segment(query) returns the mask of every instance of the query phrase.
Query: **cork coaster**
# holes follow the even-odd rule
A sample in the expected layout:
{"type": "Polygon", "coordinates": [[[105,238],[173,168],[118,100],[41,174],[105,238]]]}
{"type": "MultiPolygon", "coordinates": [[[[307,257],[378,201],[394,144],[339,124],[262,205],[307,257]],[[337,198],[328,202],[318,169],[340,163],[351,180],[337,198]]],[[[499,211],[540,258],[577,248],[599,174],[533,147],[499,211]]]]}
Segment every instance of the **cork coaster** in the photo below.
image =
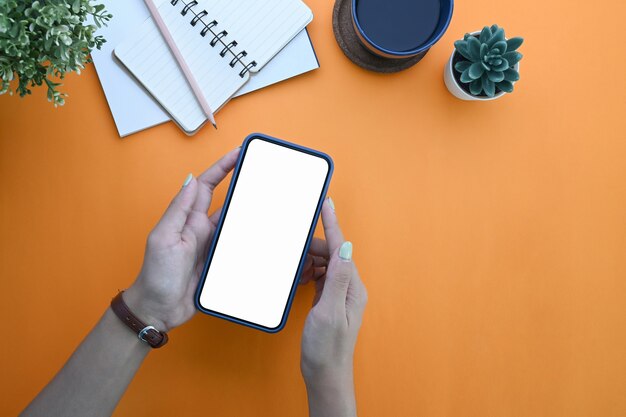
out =
{"type": "Polygon", "coordinates": [[[344,53],[352,62],[365,69],[372,71],[383,73],[392,73],[401,71],[414,65],[418,62],[426,55],[427,50],[413,57],[397,59],[380,57],[374,54],[361,44],[353,26],[351,12],[351,0],[336,0],[333,12],[333,29],[335,37],[340,47],[344,53]]]}

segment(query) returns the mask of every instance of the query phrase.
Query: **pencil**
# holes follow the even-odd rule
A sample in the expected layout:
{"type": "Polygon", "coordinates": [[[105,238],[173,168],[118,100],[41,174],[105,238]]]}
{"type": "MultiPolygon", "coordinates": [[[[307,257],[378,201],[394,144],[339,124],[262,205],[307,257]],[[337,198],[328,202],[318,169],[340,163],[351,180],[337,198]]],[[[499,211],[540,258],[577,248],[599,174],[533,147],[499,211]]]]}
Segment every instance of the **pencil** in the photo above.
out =
{"type": "Polygon", "coordinates": [[[217,128],[213,113],[200,87],[175,42],[169,30],[163,20],[153,0],[144,0],[158,28],[169,47],[192,89],[192,90],[202,109],[208,119],[217,130],[217,128]]]}

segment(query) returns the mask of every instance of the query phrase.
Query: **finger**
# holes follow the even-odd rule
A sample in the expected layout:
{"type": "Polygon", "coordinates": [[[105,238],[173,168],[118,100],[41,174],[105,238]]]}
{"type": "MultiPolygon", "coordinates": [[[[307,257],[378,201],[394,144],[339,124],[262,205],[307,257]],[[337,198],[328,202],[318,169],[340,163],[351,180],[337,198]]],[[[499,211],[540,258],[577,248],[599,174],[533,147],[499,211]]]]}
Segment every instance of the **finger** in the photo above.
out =
{"type": "Polygon", "coordinates": [[[197,244],[197,252],[199,259],[203,259],[207,252],[211,243],[211,239],[210,238],[214,232],[221,212],[221,207],[208,218],[206,213],[202,213],[192,210],[188,217],[184,230],[188,230],[195,235],[197,244]]]}
{"type": "Polygon", "coordinates": [[[305,285],[313,279],[314,271],[314,269],[307,269],[309,270],[303,272],[301,276],[299,281],[299,285],[305,285]]]}
{"type": "Polygon", "coordinates": [[[328,261],[326,258],[317,256],[307,255],[303,268],[303,270],[306,270],[310,268],[317,267],[324,267],[328,265],[328,261]]]}
{"type": "Polygon", "coordinates": [[[187,221],[187,219],[198,194],[198,184],[191,174],[189,174],[183,185],[166,210],[164,214],[155,228],[155,232],[165,234],[181,234],[187,221]]]}
{"type": "Polygon", "coordinates": [[[331,309],[345,311],[347,291],[356,272],[352,260],[352,246],[351,242],[344,242],[337,251],[333,254],[327,270],[324,290],[320,302],[325,304],[331,309]]]}
{"type": "Polygon", "coordinates": [[[198,254],[200,259],[204,259],[209,250],[210,246],[212,243],[212,238],[217,228],[217,225],[222,212],[222,207],[221,207],[208,217],[208,226],[206,229],[206,234],[207,238],[205,240],[205,244],[199,247],[200,252],[198,254]]]}
{"type": "Polygon", "coordinates": [[[216,229],[221,215],[222,213],[223,207],[219,207],[214,213],[209,216],[209,221],[214,230],[216,229]]]}
{"type": "Polygon", "coordinates": [[[328,265],[328,261],[326,258],[322,257],[315,256],[311,256],[312,262],[312,266],[316,268],[321,267],[325,267],[328,265]]]}
{"type": "Polygon", "coordinates": [[[319,279],[319,280],[315,281],[315,294],[312,302],[312,306],[316,306],[320,300],[323,294],[324,290],[326,277],[324,276],[319,279]]]}
{"type": "Polygon", "coordinates": [[[328,247],[328,253],[332,256],[344,242],[344,238],[341,230],[338,224],[337,218],[332,201],[329,196],[324,202],[322,209],[322,219],[326,240],[328,247]]]}
{"type": "Polygon", "coordinates": [[[199,187],[198,196],[192,210],[206,214],[210,206],[212,195],[215,188],[228,174],[232,170],[236,163],[240,153],[240,148],[231,151],[225,155],[212,166],[198,177],[198,183],[199,187]]]}
{"type": "Polygon", "coordinates": [[[358,325],[361,323],[362,318],[368,299],[367,291],[357,272],[351,281],[348,289],[346,301],[346,313],[350,323],[354,323],[358,325]]]}
{"type": "Polygon", "coordinates": [[[211,229],[210,228],[209,220],[206,215],[191,210],[188,217],[182,233],[183,237],[193,234],[195,238],[196,245],[195,246],[198,256],[201,255],[209,239],[211,229]]]}
{"type": "Polygon", "coordinates": [[[309,255],[306,259],[303,267],[303,271],[306,271],[312,268],[314,264],[313,257],[309,255]]]}
{"type": "Polygon", "coordinates": [[[304,285],[311,281],[317,281],[326,274],[326,267],[312,267],[303,272],[299,284],[304,285]]]}
{"type": "Polygon", "coordinates": [[[320,268],[324,268],[327,266],[328,262],[326,258],[308,255],[303,265],[302,272],[301,282],[304,281],[304,277],[309,274],[312,276],[314,270],[320,268]]]}
{"type": "Polygon", "coordinates": [[[309,253],[315,256],[320,256],[328,258],[329,257],[328,246],[325,240],[317,238],[313,238],[310,245],[309,249],[309,253]]]}
{"type": "Polygon", "coordinates": [[[315,281],[316,281],[325,276],[327,272],[327,268],[325,267],[314,268],[313,278],[311,278],[315,281]]]}

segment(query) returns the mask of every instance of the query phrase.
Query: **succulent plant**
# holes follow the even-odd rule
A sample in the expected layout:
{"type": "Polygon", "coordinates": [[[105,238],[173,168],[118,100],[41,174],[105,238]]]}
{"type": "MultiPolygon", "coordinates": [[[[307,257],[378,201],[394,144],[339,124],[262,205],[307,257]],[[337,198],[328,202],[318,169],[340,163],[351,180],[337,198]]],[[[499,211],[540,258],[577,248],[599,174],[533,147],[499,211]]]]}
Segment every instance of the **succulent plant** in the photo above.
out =
{"type": "Polygon", "coordinates": [[[513,83],[519,79],[519,73],[513,68],[522,58],[522,54],[516,51],[523,42],[523,38],[517,37],[506,39],[504,30],[496,25],[484,27],[478,37],[467,33],[463,40],[459,40],[454,43],[456,51],[460,54],[463,59],[454,65],[455,70],[460,74],[460,82],[469,85],[469,90],[472,95],[477,96],[484,92],[489,97],[494,97],[497,89],[509,93],[513,92],[513,83]]]}

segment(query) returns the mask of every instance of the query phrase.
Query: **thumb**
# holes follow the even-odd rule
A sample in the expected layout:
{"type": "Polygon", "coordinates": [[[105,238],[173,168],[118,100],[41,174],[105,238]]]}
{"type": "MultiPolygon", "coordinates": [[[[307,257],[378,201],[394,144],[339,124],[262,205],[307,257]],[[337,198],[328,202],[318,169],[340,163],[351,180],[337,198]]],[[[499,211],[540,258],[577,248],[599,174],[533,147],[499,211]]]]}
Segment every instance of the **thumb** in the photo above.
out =
{"type": "Polygon", "coordinates": [[[158,233],[171,234],[181,234],[183,230],[196,198],[198,191],[198,186],[197,182],[191,173],[186,178],[182,187],[170,204],[164,214],[155,228],[158,233]]]}
{"type": "Polygon", "coordinates": [[[330,307],[345,307],[346,297],[350,283],[354,274],[354,265],[352,261],[352,242],[346,241],[341,245],[336,253],[332,257],[330,261],[322,295],[320,301],[330,307]]]}

